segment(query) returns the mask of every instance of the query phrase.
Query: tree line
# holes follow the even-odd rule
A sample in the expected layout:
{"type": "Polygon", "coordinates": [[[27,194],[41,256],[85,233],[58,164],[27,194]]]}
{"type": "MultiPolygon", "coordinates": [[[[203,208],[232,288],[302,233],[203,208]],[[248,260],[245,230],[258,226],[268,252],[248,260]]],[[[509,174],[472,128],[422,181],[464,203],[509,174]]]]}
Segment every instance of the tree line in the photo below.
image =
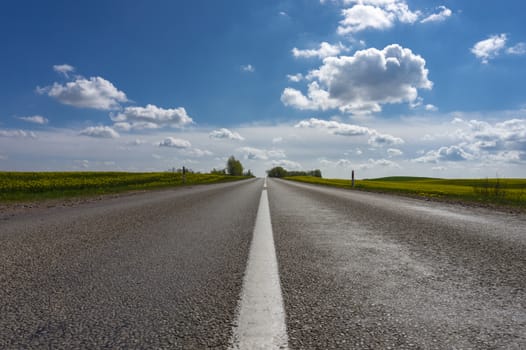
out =
{"type": "Polygon", "coordinates": [[[268,172],[267,173],[268,177],[274,177],[279,178],[297,176],[310,176],[322,178],[321,170],[317,169],[309,171],[289,171],[280,166],[278,166],[266,171],[268,172]]]}

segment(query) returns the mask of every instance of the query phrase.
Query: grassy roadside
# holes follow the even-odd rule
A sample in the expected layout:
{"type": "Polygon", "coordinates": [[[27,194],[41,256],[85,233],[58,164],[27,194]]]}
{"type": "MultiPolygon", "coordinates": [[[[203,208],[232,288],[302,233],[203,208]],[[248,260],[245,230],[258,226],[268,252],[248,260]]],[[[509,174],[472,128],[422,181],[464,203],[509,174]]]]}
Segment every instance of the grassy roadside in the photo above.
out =
{"type": "MultiPolygon", "coordinates": [[[[510,206],[526,210],[526,179],[444,179],[409,177],[389,177],[376,179],[360,180],[355,181],[355,189],[369,191],[399,194],[446,201],[466,202],[502,206],[510,206]]],[[[288,180],[351,189],[351,181],[343,179],[328,179],[299,176],[285,178],[288,180]]]]}
{"type": "Polygon", "coordinates": [[[165,172],[153,173],[100,172],[0,172],[0,201],[5,203],[27,201],[35,201],[51,199],[92,196],[94,195],[111,194],[131,191],[157,189],[187,185],[208,184],[240,180],[248,177],[210,174],[186,174],[186,182],[183,183],[182,174],[165,172]]]}

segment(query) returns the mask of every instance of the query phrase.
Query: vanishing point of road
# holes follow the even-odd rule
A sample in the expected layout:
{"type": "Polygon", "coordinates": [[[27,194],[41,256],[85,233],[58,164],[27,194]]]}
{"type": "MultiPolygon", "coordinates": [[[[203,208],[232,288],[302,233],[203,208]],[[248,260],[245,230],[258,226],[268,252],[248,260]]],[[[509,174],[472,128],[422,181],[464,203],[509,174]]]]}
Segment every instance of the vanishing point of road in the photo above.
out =
{"type": "Polygon", "coordinates": [[[247,181],[123,195],[71,205],[59,205],[16,212],[0,212],[0,349],[428,349],[526,349],[526,215],[480,208],[473,208],[386,195],[336,189],[272,179],[247,181]]]}

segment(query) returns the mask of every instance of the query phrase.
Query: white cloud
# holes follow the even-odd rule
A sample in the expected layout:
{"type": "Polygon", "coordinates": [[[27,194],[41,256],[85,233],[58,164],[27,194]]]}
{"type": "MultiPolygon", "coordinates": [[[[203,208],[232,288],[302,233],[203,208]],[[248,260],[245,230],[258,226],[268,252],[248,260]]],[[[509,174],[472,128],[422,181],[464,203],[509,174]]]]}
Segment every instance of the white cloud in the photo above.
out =
{"type": "Polygon", "coordinates": [[[255,67],[253,65],[249,64],[241,66],[241,70],[244,72],[255,72],[255,67]]]}
{"type": "Polygon", "coordinates": [[[464,127],[461,129],[457,130],[457,135],[468,148],[474,152],[479,152],[485,150],[522,150],[526,149],[526,119],[514,119],[508,120],[492,125],[488,122],[475,120],[465,121],[456,117],[453,123],[464,127]]]}
{"type": "Polygon", "coordinates": [[[238,152],[242,153],[245,159],[254,160],[267,160],[271,158],[284,158],[287,156],[283,150],[275,150],[277,149],[270,150],[262,149],[251,147],[243,147],[238,149],[238,152]]]}
{"type": "Polygon", "coordinates": [[[198,158],[207,156],[211,156],[214,154],[210,151],[197,148],[188,148],[183,151],[183,154],[187,156],[194,157],[198,157],[198,158]]]}
{"type": "Polygon", "coordinates": [[[44,125],[42,124],[46,124],[50,121],[48,119],[42,116],[38,115],[33,115],[35,116],[31,116],[19,117],[18,119],[28,122],[38,124],[44,125]]]}
{"type": "Polygon", "coordinates": [[[425,18],[420,21],[421,23],[434,22],[440,22],[444,21],[449,17],[452,15],[452,11],[448,8],[444,6],[440,6],[437,8],[441,11],[440,12],[435,14],[432,14],[425,18]]]}
{"type": "Polygon", "coordinates": [[[342,15],[344,19],[340,21],[338,29],[338,34],[343,35],[356,33],[368,29],[383,30],[391,28],[396,22],[409,23],[415,23],[421,15],[420,11],[414,11],[410,10],[406,2],[402,0],[354,0],[352,1],[344,1],[345,4],[354,4],[353,7],[342,10],[342,15]]]}
{"type": "Polygon", "coordinates": [[[133,146],[137,146],[142,145],[146,143],[146,141],[141,139],[137,139],[127,142],[127,145],[133,146]]]}
{"type": "Polygon", "coordinates": [[[404,140],[398,137],[386,134],[382,134],[375,132],[373,132],[373,133],[369,139],[368,142],[370,145],[379,147],[386,146],[403,144],[404,140]]]}
{"type": "Polygon", "coordinates": [[[169,147],[179,149],[187,149],[191,147],[191,143],[188,141],[183,139],[179,139],[171,137],[166,137],[164,140],[159,143],[159,147],[169,147]]]}
{"type": "Polygon", "coordinates": [[[434,106],[436,105],[431,104],[427,104],[425,105],[425,109],[426,111],[430,111],[434,112],[438,111],[438,107],[434,106]]]}
{"type": "Polygon", "coordinates": [[[275,137],[272,139],[272,143],[275,144],[282,143],[284,141],[283,137],[275,137]]]}
{"type": "Polygon", "coordinates": [[[352,124],[348,124],[335,121],[331,121],[323,120],[315,118],[310,118],[309,120],[305,120],[301,121],[294,126],[297,128],[310,128],[325,129],[329,130],[332,134],[344,136],[353,136],[368,135],[372,134],[374,130],[364,127],[352,124]]]}
{"type": "Polygon", "coordinates": [[[489,38],[478,42],[471,48],[471,52],[478,58],[481,59],[482,63],[487,64],[489,60],[494,58],[498,56],[505,47],[507,39],[507,35],[503,33],[504,34],[490,36],[489,38]]]}
{"type": "Polygon", "coordinates": [[[344,51],[350,50],[341,43],[332,45],[327,42],[322,42],[319,47],[320,48],[314,49],[307,49],[301,50],[297,48],[293,48],[292,51],[293,56],[297,58],[309,58],[316,57],[321,59],[332,56],[336,56],[340,54],[340,53],[344,51]]]}
{"type": "Polygon", "coordinates": [[[32,138],[36,138],[36,134],[35,133],[31,131],[17,130],[0,130],[0,137],[6,137],[21,138],[25,138],[27,137],[32,138]]]}
{"type": "Polygon", "coordinates": [[[90,165],[90,164],[89,160],[74,160],[74,163],[78,166],[84,169],[88,169],[90,165]]]}
{"type": "Polygon", "coordinates": [[[304,78],[302,74],[300,73],[296,73],[298,74],[291,75],[287,75],[287,79],[292,82],[299,82],[303,80],[304,78]]]}
{"type": "Polygon", "coordinates": [[[452,162],[464,161],[469,160],[473,158],[473,156],[465,151],[462,147],[454,145],[455,146],[445,146],[441,147],[437,150],[433,150],[428,152],[423,156],[414,159],[415,162],[426,163],[437,163],[441,161],[452,162]]]}
{"type": "Polygon", "coordinates": [[[411,103],[418,99],[418,89],[432,89],[432,83],[428,78],[428,71],[425,67],[425,61],[421,56],[413,54],[410,49],[404,48],[397,44],[386,46],[382,51],[374,48],[356,51],[353,56],[330,57],[324,59],[323,64],[319,69],[310,72],[308,78],[314,81],[309,84],[307,97],[300,91],[289,87],[284,89],[280,100],[286,105],[304,110],[325,110],[337,108],[341,111],[356,114],[364,114],[381,111],[381,104],[406,102],[411,103]]]}
{"type": "Polygon", "coordinates": [[[370,159],[366,162],[368,163],[357,164],[356,167],[361,170],[371,169],[377,167],[400,168],[400,167],[397,163],[390,160],[384,159],[370,159]]]}
{"type": "Polygon", "coordinates": [[[115,130],[108,126],[91,126],[93,127],[88,127],[79,132],[79,135],[101,138],[117,138],[121,136],[115,131],[115,130]]]}
{"type": "Polygon", "coordinates": [[[64,104],[82,108],[90,108],[102,110],[111,110],[120,108],[120,103],[129,102],[124,92],[120,91],[110,82],[100,77],[92,77],[88,79],[84,78],[78,78],[74,81],[63,84],[55,83],[51,86],[43,88],[37,87],[37,92],[41,94],[45,94],[55,99],[64,104]]]}
{"type": "Polygon", "coordinates": [[[403,153],[400,149],[390,148],[387,151],[388,155],[391,157],[399,156],[403,155],[403,153]]]}
{"type": "Polygon", "coordinates": [[[153,129],[167,126],[180,128],[193,123],[192,119],[183,107],[165,109],[151,104],[149,104],[145,107],[127,107],[121,112],[110,117],[115,122],[114,127],[124,130],[132,130],[153,129]]]}
{"type": "Polygon", "coordinates": [[[329,160],[325,159],[322,159],[319,161],[321,165],[335,167],[335,166],[342,167],[350,167],[355,164],[351,161],[347,159],[340,159],[336,161],[329,160]]]}
{"type": "Polygon", "coordinates": [[[0,155],[0,161],[4,161],[9,159],[7,155],[1,154],[0,155]]]}
{"type": "Polygon", "coordinates": [[[507,49],[506,52],[507,53],[511,55],[522,55],[526,54],[526,43],[521,42],[507,49]]]}
{"type": "Polygon", "coordinates": [[[368,144],[379,147],[395,145],[404,143],[404,139],[387,134],[383,134],[374,129],[357,125],[338,122],[336,121],[330,121],[313,118],[301,121],[294,126],[297,128],[309,128],[324,129],[328,130],[331,134],[343,136],[369,136],[368,144]]]}
{"type": "Polygon", "coordinates": [[[75,68],[72,66],[68,64],[63,64],[59,65],[54,65],[53,68],[55,72],[62,74],[67,78],[69,78],[68,72],[69,73],[71,73],[75,71],[75,68]]]}
{"type": "Polygon", "coordinates": [[[523,154],[526,147],[526,119],[512,119],[492,124],[485,121],[475,120],[464,120],[460,118],[455,118],[451,123],[459,127],[456,131],[451,133],[457,141],[454,144],[442,146],[437,149],[429,151],[421,156],[412,160],[416,162],[427,163],[471,161],[477,161],[490,164],[505,163],[517,163],[524,162],[523,154]]]}
{"type": "Polygon", "coordinates": [[[300,163],[293,161],[285,159],[282,159],[278,160],[273,160],[271,163],[273,168],[279,166],[284,168],[287,170],[299,170],[303,169],[302,165],[300,163]]]}
{"type": "Polygon", "coordinates": [[[231,131],[231,130],[224,128],[220,128],[222,129],[215,130],[211,132],[210,131],[209,137],[214,139],[223,140],[223,139],[234,140],[242,141],[245,139],[239,133],[231,131]]]}

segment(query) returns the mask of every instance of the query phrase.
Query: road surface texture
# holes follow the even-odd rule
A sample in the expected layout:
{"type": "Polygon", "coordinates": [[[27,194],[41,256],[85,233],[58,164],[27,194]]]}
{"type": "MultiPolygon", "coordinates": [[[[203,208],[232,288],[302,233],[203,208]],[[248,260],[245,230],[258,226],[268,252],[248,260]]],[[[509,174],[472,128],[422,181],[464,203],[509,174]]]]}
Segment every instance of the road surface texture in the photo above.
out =
{"type": "Polygon", "coordinates": [[[225,349],[229,343],[239,297],[263,181],[249,181],[147,193],[63,209],[55,208],[35,215],[18,216],[0,223],[0,349],[173,349],[225,349]]]}
{"type": "Polygon", "coordinates": [[[245,293],[246,271],[252,271],[248,279],[257,285],[260,268],[248,269],[252,255],[262,257],[251,245],[263,198],[268,199],[266,214],[272,223],[258,225],[264,232],[259,239],[266,250],[274,242],[281,290],[282,297],[274,299],[284,311],[288,349],[526,349],[526,218],[524,214],[508,214],[386,195],[357,192],[269,179],[267,189],[263,189],[263,180],[254,180],[126,195],[64,207],[0,213],[0,349],[231,349],[233,334],[251,325],[239,326],[240,300],[245,293]]]}
{"type": "Polygon", "coordinates": [[[334,189],[269,179],[269,199],[287,323],[289,347],[297,349],[526,349],[526,217],[501,214],[482,209],[469,209],[392,196],[334,189]]]}

